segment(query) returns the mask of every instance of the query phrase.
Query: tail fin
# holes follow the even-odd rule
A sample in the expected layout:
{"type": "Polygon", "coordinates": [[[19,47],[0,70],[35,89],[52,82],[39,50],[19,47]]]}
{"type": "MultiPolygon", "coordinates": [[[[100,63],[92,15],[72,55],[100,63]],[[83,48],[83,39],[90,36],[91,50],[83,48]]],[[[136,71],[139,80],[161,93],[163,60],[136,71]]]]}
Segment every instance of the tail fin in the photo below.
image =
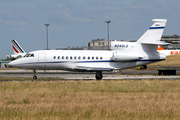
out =
{"type": "Polygon", "coordinates": [[[17,53],[25,53],[25,52],[22,48],[17,42],[16,40],[11,40],[14,53],[16,54],[17,53]]]}
{"type": "Polygon", "coordinates": [[[161,41],[160,41],[165,27],[167,20],[165,19],[154,19],[151,21],[155,22],[143,35],[139,38],[137,42],[139,42],[143,44],[157,44],[155,45],[162,44],[168,44],[166,43],[165,43],[161,41]]]}
{"type": "Polygon", "coordinates": [[[166,50],[163,48],[159,45],[157,50],[166,50]]]}

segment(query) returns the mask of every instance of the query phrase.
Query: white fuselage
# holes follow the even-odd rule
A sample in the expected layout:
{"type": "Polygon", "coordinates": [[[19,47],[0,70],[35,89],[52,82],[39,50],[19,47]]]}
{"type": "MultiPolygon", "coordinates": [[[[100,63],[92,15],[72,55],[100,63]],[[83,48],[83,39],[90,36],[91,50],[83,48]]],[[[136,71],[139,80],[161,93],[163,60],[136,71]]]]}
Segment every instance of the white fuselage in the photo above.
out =
{"type": "Polygon", "coordinates": [[[160,40],[164,30],[167,20],[165,19],[153,19],[154,24],[135,42],[132,43],[128,42],[123,42],[125,43],[115,41],[111,43],[111,51],[107,51],[87,50],[44,50],[34,51],[29,53],[23,57],[19,59],[13,61],[8,64],[11,66],[29,69],[34,69],[34,77],[32,78],[36,79],[37,78],[36,73],[36,69],[51,70],[66,70],[89,71],[95,71],[96,73],[96,79],[102,79],[102,71],[107,71],[124,69],[143,65],[163,60],[167,59],[165,58],[167,57],[163,54],[158,53],[157,50],[159,44],[165,44],[167,43],[162,43],[160,40]]]}
{"type": "Polygon", "coordinates": [[[131,60],[119,61],[114,59],[113,56],[115,51],[110,51],[80,50],[40,50],[38,51],[30,52],[28,57],[24,57],[17,60],[11,62],[10,65],[17,67],[29,69],[41,69],[46,70],[50,69],[55,70],[75,70],[96,71],[93,69],[97,68],[101,71],[105,71],[119,69],[131,68],[132,67],[146,64],[159,61],[161,60],[165,60],[166,56],[165,55],[161,55],[158,53],[155,54],[151,57],[145,54],[143,58],[139,60],[131,60]],[[34,54],[33,55],[33,56],[30,55],[34,54]]]}

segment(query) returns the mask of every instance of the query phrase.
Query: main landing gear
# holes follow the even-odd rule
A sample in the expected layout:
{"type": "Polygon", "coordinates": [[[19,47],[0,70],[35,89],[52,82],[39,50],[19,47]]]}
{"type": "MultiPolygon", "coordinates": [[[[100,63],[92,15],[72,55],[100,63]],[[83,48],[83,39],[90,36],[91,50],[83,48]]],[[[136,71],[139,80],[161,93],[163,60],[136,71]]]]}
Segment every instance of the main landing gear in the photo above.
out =
{"type": "Polygon", "coordinates": [[[103,78],[102,73],[102,71],[96,71],[96,77],[95,75],[96,80],[101,80],[103,78]]]}
{"type": "Polygon", "coordinates": [[[33,71],[34,76],[33,77],[34,80],[38,79],[37,78],[37,73],[35,68],[33,71]]]}

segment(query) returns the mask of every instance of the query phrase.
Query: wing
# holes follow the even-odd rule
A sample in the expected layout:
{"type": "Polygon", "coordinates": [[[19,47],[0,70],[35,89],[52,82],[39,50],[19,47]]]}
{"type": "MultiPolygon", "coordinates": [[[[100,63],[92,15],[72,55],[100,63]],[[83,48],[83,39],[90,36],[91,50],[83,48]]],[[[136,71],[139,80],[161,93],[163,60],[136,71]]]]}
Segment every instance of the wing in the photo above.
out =
{"type": "Polygon", "coordinates": [[[112,71],[114,69],[112,68],[103,68],[91,67],[81,66],[77,66],[77,67],[73,69],[76,71],[112,71]]]}

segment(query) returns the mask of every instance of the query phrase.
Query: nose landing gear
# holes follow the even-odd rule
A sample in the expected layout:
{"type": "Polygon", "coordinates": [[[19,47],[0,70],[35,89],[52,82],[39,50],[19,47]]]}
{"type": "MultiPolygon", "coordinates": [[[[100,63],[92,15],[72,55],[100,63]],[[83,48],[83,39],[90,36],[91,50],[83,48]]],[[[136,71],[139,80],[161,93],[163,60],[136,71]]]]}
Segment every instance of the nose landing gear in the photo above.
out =
{"type": "Polygon", "coordinates": [[[34,75],[33,78],[35,81],[37,78],[37,76],[34,75]]]}
{"type": "Polygon", "coordinates": [[[35,68],[33,71],[34,76],[33,77],[34,80],[38,79],[37,78],[37,73],[35,68]]]}

